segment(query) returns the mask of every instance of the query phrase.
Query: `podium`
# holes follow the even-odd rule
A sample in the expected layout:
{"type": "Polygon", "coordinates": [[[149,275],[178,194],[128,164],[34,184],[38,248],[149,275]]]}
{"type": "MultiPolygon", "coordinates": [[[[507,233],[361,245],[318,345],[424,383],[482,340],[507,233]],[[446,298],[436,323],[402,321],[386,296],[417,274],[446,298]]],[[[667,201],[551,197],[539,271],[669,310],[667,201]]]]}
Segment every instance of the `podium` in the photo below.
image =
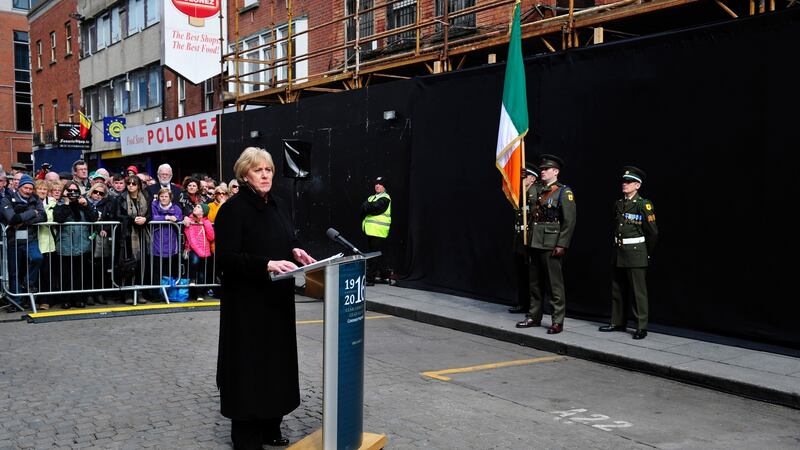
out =
{"type": "Polygon", "coordinates": [[[282,274],[271,276],[274,281],[323,270],[325,285],[324,293],[323,392],[323,427],[290,447],[290,449],[359,450],[384,448],[387,436],[363,432],[364,366],[364,339],[366,260],[381,255],[380,251],[361,255],[346,256],[338,255],[282,274]]]}

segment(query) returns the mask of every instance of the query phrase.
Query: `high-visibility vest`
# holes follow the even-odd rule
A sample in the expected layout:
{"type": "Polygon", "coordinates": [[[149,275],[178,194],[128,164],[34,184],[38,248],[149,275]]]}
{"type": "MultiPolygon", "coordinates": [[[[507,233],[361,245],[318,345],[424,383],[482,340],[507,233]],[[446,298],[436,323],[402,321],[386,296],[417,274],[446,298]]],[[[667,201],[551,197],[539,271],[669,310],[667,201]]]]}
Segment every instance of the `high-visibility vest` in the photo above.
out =
{"type": "Polygon", "coordinates": [[[391,197],[385,192],[382,193],[373,195],[368,198],[368,202],[374,202],[384,197],[388,198],[390,202],[386,210],[382,213],[378,215],[367,215],[362,222],[362,229],[366,235],[383,238],[388,237],[391,221],[391,197]]]}

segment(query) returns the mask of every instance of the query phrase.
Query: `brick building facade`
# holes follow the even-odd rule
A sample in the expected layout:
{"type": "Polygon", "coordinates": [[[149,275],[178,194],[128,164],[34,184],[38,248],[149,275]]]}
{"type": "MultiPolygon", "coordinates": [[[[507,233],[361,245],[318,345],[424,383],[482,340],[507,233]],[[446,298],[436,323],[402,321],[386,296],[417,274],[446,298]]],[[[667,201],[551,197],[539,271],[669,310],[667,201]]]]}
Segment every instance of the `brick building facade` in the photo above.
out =
{"type": "Polygon", "coordinates": [[[28,24],[26,16],[29,5],[27,1],[13,0],[0,0],[0,72],[0,165],[7,171],[13,162],[31,163],[31,132],[33,128],[31,123],[30,66],[28,47],[28,24]]]}
{"type": "Polygon", "coordinates": [[[29,16],[33,89],[34,133],[33,143],[35,148],[53,144],[55,140],[55,124],[59,122],[79,122],[80,92],[78,63],[79,47],[78,38],[79,24],[75,17],[78,0],[52,0],[36,2],[29,16]]]}

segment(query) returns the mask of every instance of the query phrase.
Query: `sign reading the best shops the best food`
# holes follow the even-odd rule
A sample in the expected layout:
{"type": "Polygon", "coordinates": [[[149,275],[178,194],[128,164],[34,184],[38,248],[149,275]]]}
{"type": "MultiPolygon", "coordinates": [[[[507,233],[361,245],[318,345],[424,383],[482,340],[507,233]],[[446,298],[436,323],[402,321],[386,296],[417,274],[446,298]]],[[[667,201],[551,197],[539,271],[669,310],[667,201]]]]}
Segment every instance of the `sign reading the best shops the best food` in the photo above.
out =
{"type": "Polygon", "coordinates": [[[226,11],[226,0],[165,0],[162,24],[163,34],[162,62],[195,85],[220,73],[221,37],[226,35],[226,25],[224,19],[221,24],[219,18],[220,11],[226,11]]]}

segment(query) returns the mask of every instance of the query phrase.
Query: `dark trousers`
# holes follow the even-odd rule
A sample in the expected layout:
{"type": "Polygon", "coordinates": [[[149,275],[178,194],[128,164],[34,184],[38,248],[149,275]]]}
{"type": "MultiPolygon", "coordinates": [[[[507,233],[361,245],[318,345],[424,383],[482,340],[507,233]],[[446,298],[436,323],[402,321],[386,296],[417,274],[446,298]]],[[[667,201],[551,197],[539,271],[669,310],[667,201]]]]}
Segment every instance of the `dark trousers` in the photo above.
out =
{"type": "Polygon", "coordinates": [[[517,278],[517,290],[518,294],[517,299],[517,305],[524,310],[530,310],[530,292],[529,259],[528,255],[523,248],[522,252],[514,252],[514,261],[517,278]]]}
{"type": "Polygon", "coordinates": [[[234,450],[261,450],[263,444],[272,439],[280,439],[281,435],[280,426],[282,421],[282,417],[248,421],[234,420],[231,421],[231,438],[234,450]]]}
{"type": "Polygon", "coordinates": [[[552,324],[563,324],[565,313],[565,288],[562,269],[565,257],[552,257],[552,249],[539,249],[529,248],[530,260],[530,277],[531,305],[529,316],[535,320],[541,320],[543,313],[543,302],[546,292],[549,296],[553,307],[552,324]]]}
{"type": "Polygon", "coordinates": [[[366,277],[367,281],[374,281],[378,275],[387,279],[391,275],[386,263],[387,259],[386,254],[386,239],[372,236],[367,236],[368,252],[374,252],[378,251],[382,252],[382,256],[376,257],[367,261],[366,277]]]}
{"type": "Polygon", "coordinates": [[[646,281],[646,277],[647,267],[639,268],[614,268],[612,282],[612,325],[619,326],[625,326],[627,322],[627,306],[628,300],[632,296],[634,300],[632,304],[633,314],[636,321],[638,330],[646,330],[648,325],[648,295],[646,281]]]}

